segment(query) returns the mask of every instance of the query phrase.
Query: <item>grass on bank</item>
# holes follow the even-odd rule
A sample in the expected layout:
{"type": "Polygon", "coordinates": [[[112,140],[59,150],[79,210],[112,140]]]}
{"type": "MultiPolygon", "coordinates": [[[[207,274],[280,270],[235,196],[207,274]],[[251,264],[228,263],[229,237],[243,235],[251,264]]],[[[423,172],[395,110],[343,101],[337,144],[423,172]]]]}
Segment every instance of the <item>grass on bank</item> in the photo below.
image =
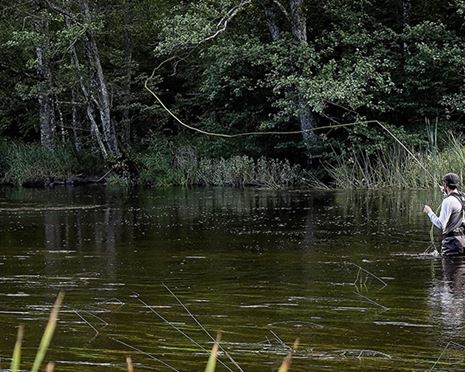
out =
{"type": "MultiPolygon", "coordinates": [[[[208,186],[258,186],[276,189],[300,186],[307,183],[311,176],[297,165],[291,165],[289,161],[264,158],[254,159],[247,156],[235,156],[228,158],[211,159],[199,157],[193,147],[178,147],[171,145],[160,150],[161,146],[150,147],[132,155],[139,171],[139,176],[136,183],[146,186],[162,187],[175,186],[191,186],[195,185],[208,186]]],[[[44,186],[54,181],[62,182],[70,177],[82,174],[92,176],[100,176],[106,173],[104,161],[95,154],[79,154],[70,146],[59,146],[52,151],[35,144],[27,144],[0,142],[0,183],[21,186],[44,186]]],[[[132,185],[133,181],[114,172],[110,172],[106,177],[107,184],[125,187],[132,185]]]]}
{"type": "Polygon", "coordinates": [[[459,138],[451,135],[448,141],[449,146],[441,151],[427,151],[414,153],[415,157],[411,156],[398,146],[393,147],[386,151],[370,156],[363,153],[355,154],[348,158],[336,158],[335,164],[327,164],[326,168],[329,175],[333,180],[335,188],[344,189],[366,189],[389,188],[429,188],[441,180],[444,174],[451,172],[459,174],[462,178],[465,168],[465,146],[459,138]]]}
{"type": "Polygon", "coordinates": [[[99,171],[103,167],[99,167],[96,161],[96,157],[87,155],[80,155],[75,152],[71,146],[63,145],[59,145],[53,150],[47,149],[37,144],[14,143],[0,142],[0,181],[4,184],[10,184],[19,186],[28,185],[32,185],[43,186],[52,181],[62,181],[71,176],[86,172],[93,169],[99,171]]]}
{"type": "Polygon", "coordinates": [[[220,158],[221,159],[183,158],[181,161],[157,154],[148,154],[143,156],[142,161],[141,184],[162,187],[177,185],[188,186],[198,185],[205,186],[233,186],[237,187],[250,186],[257,186],[275,189],[304,185],[306,173],[297,165],[292,165],[288,162],[274,159],[260,158],[256,160],[246,156],[235,156],[228,159],[220,158]]]}
{"type": "MultiPolygon", "coordinates": [[[[135,184],[152,187],[187,186],[231,186],[235,187],[254,186],[276,189],[297,187],[312,188],[361,189],[394,188],[431,188],[445,173],[452,172],[462,175],[465,165],[465,145],[460,138],[451,135],[447,140],[448,146],[440,151],[436,145],[420,152],[415,152],[415,158],[399,146],[394,146],[387,150],[369,154],[361,152],[348,156],[334,155],[330,161],[325,164],[326,184],[316,177],[313,173],[287,161],[262,157],[257,160],[247,156],[234,156],[227,158],[209,158],[200,156],[192,146],[166,142],[150,146],[130,154],[139,171],[135,184]]],[[[52,151],[45,149],[39,145],[0,142],[0,184],[44,186],[52,181],[62,181],[71,176],[81,174],[98,177],[106,173],[104,161],[91,152],[79,156],[71,146],[60,146],[52,151]]],[[[134,181],[110,171],[106,177],[107,184],[122,187],[129,187],[134,181]]]]}

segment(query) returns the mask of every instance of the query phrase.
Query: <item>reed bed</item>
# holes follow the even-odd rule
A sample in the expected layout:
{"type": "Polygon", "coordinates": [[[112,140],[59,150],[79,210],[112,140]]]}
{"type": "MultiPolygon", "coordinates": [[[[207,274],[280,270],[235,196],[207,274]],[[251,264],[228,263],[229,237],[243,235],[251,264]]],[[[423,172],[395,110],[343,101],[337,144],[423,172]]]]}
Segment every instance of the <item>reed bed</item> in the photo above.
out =
{"type": "Polygon", "coordinates": [[[198,158],[191,152],[185,149],[183,154],[177,153],[170,155],[158,153],[145,155],[142,159],[141,183],[145,185],[164,187],[177,185],[188,186],[196,185],[205,186],[232,186],[236,187],[255,186],[277,189],[287,188],[306,184],[309,177],[298,165],[292,165],[286,160],[269,159],[262,157],[256,160],[247,156],[235,156],[227,159],[223,158],[216,159],[198,158]]]}
{"type": "Polygon", "coordinates": [[[333,180],[333,187],[341,189],[369,189],[392,188],[429,188],[434,186],[435,182],[439,182],[444,174],[452,172],[462,175],[465,168],[465,146],[460,139],[451,135],[448,141],[449,146],[441,151],[429,150],[422,152],[416,152],[413,157],[398,146],[392,147],[386,151],[380,152],[374,155],[365,153],[353,153],[349,158],[336,157],[335,163],[326,165],[327,172],[333,180]]]}
{"type": "Polygon", "coordinates": [[[103,164],[98,165],[98,160],[92,153],[78,154],[71,146],[65,145],[57,145],[55,149],[51,150],[37,144],[9,143],[2,141],[0,144],[0,182],[4,184],[10,184],[18,186],[30,185],[37,186],[44,186],[48,183],[55,181],[61,181],[66,179],[71,176],[83,173],[94,172],[100,173],[103,168],[103,164]]]}

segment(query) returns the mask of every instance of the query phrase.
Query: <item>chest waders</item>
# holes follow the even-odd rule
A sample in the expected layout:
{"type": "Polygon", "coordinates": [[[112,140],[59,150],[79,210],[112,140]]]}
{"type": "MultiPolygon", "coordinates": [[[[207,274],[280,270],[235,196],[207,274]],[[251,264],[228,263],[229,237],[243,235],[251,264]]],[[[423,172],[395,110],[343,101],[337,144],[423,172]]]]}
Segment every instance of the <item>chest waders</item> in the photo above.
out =
{"type": "Polygon", "coordinates": [[[460,211],[453,212],[446,227],[442,236],[442,247],[441,251],[442,255],[452,256],[455,255],[463,255],[465,248],[465,228],[464,224],[465,202],[465,195],[457,193],[452,193],[447,197],[455,197],[460,203],[462,207],[460,211]]]}

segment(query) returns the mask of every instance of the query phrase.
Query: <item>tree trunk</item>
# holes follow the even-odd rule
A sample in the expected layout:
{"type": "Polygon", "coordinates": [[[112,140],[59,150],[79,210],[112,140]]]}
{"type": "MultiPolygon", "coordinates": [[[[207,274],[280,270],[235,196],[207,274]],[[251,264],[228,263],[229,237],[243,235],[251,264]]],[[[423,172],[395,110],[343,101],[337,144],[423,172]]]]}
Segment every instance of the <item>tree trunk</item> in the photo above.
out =
{"type": "MultiPolygon", "coordinates": [[[[111,119],[111,103],[105,77],[103,71],[97,46],[94,33],[92,29],[88,28],[86,32],[86,39],[85,46],[87,58],[88,58],[89,66],[93,73],[93,84],[96,90],[96,94],[98,109],[100,116],[100,122],[102,130],[103,142],[108,154],[117,160],[122,156],[118,143],[115,128],[111,119]]],[[[80,0],[81,14],[85,23],[89,23],[91,20],[89,6],[87,0],[80,0]]]]}
{"type": "Polygon", "coordinates": [[[262,4],[263,4],[267,26],[270,32],[272,40],[275,41],[279,38],[280,34],[280,30],[279,26],[277,22],[277,18],[274,6],[274,4],[273,0],[264,0],[262,4]]]}
{"type": "Polygon", "coordinates": [[[81,125],[80,127],[79,120],[79,115],[77,106],[78,98],[78,94],[76,89],[74,88],[73,87],[71,91],[72,103],[71,124],[73,133],[74,141],[74,146],[77,152],[80,153],[82,149],[81,137],[80,136],[79,132],[81,125]]]}
{"type": "MultiPolygon", "coordinates": [[[[300,44],[304,46],[308,46],[306,17],[304,11],[304,5],[303,7],[304,0],[290,0],[292,30],[292,34],[295,40],[300,44]]],[[[299,87],[296,87],[298,96],[298,117],[300,124],[300,128],[303,132],[303,138],[306,144],[315,139],[316,137],[312,129],[315,127],[315,117],[313,111],[306,101],[303,93],[301,93],[299,87]]]]}
{"type": "MultiPolygon", "coordinates": [[[[94,105],[99,106],[97,101],[92,94],[90,88],[86,85],[84,77],[82,73],[78,55],[76,50],[75,43],[72,43],[69,48],[71,63],[75,66],[76,72],[80,87],[86,103],[86,115],[90,123],[91,133],[94,137],[96,141],[101,154],[104,159],[107,159],[110,155],[109,148],[105,144],[103,139],[95,117],[95,111],[93,107],[94,105]]],[[[80,139],[78,135],[79,126],[77,118],[78,118],[78,113],[76,105],[78,94],[76,89],[72,89],[72,93],[73,109],[72,114],[73,130],[75,142],[75,147],[77,151],[80,151],[82,147],[80,139]]],[[[64,21],[67,28],[71,30],[72,24],[69,15],[70,13],[69,0],[63,0],[64,17],[64,21]]]]}
{"type": "Polygon", "coordinates": [[[406,31],[410,24],[411,6],[411,0],[402,0],[402,32],[404,36],[404,39],[402,43],[402,51],[405,57],[409,52],[409,46],[405,38],[406,31]]]}
{"type": "Polygon", "coordinates": [[[36,46],[37,68],[37,72],[39,80],[38,98],[39,104],[39,112],[40,132],[41,144],[48,149],[53,149],[54,145],[55,115],[52,90],[52,74],[48,57],[50,47],[48,14],[45,10],[41,1],[37,0],[34,2],[38,16],[35,25],[35,31],[41,35],[41,42],[36,46]]]}
{"type": "Polygon", "coordinates": [[[61,138],[62,144],[66,143],[66,133],[65,129],[63,112],[62,112],[60,103],[57,96],[55,94],[55,101],[54,99],[55,107],[56,111],[58,115],[59,124],[54,126],[60,129],[61,138]]]}
{"type": "Polygon", "coordinates": [[[306,18],[303,6],[304,0],[290,0],[290,4],[292,21],[292,33],[295,39],[302,44],[306,45],[308,44],[307,37],[307,31],[306,18]]]}
{"type": "Polygon", "coordinates": [[[126,0],[127,8],[125,20],[125,25],[124,42],[125,46],[124,51],[124,56],[125,78],[123,89],[123,109],[121,127],[124,140],[126,144],[130,144],[131,134],[131,121],[130,114],[131,92],[132,69],[133,39],[132,29],[133,19],[133,0],[126,0]]]}

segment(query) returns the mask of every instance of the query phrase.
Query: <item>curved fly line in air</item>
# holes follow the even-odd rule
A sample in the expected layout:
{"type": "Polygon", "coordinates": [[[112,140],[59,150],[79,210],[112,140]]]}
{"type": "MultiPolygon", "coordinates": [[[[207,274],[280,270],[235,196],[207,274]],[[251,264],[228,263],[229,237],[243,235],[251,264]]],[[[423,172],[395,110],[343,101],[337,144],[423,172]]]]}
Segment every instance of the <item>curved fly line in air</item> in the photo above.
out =
{"type": "Polygon", "coordinates": [[[371,120],[359,121],[348,123],[342,123],[319,127],[306,130],[284,131],[262,131],[248,132],[233,134],[206,131],[188,124],[183,121],[169,109],[157,94],[149,87],[149,83],[153,78],[157,70],[165,63],[175,58],[175,55],[173,57],[163,62],[153,70],[152,74],[145,80],[144,87],[156,100],[167,113],[180,125],[192,131],[208,136],[224,138],[236,138],[250,136],[273,135],[294,135],[312,132],[320,130],[354,126],[364,124],[377,124],[397,142],[420,166],[431,178],[435,182],[437,181],[431,173],[404,143],[381,122],[378,120],[371,120]]]}
{"type": "MultiPolygon", "coordinates": [[[[378,120],[371,120],[359,121],[348,123],[342,123],[319,127],[306,130],[286,131],[270,131],[248,132],[233,134],[206,131],[188,124],[184,122],[166,106],[160,98],[149,86],[149,81],[153,79],[156,71],[165,63],[175,58],[175,55],[169,59],[161,63],[158,67],[154,69],[151,75],[145,80],[144,87],[156,100],[167,113],[180,125],[192,131],[208,136],[224,138],[235,138],[251,136],[272,135],[293,135],[306,133],[320,130],[354,126],[364,124],[376,124],[382,128],[387,133],[412,157],[432,180],[437,183],[436,179],[432,174],[404,143],[390,130],[383,123],[378,120]]],[[[434,247],[434,240],[433,231],[434,225],[432,225],[430,232],[431,246],[434,247]]]]}

